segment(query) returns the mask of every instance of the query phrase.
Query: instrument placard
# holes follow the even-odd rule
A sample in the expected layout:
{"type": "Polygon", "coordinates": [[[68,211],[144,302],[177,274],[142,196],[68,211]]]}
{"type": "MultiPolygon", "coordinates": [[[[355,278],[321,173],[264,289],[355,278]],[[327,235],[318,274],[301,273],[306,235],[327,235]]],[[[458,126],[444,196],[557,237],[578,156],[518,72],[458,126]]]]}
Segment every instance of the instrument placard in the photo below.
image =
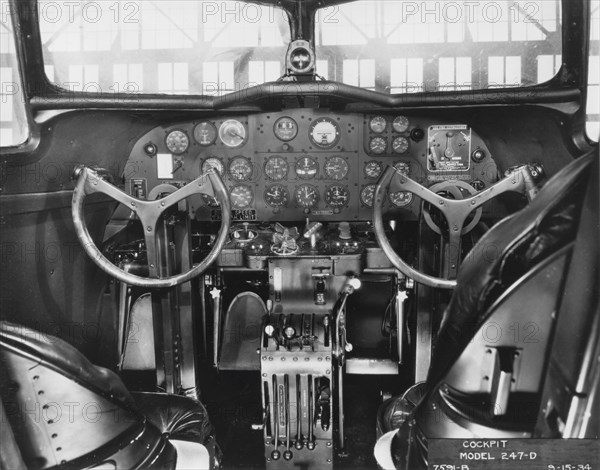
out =
{"type": "Polygon", "coordinates": [[[600,470],[600,440],[588,439],[430,439],[428,443],[428,470],[512,470],[516,469],[527,470],[600,470]]]}

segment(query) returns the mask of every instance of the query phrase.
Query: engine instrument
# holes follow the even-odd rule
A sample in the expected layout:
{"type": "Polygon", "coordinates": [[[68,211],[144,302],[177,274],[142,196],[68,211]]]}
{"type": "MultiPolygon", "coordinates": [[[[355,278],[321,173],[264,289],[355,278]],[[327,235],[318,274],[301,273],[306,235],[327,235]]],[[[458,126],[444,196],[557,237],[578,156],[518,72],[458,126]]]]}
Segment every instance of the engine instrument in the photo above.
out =
{"type": "Polygon", "coordinates": [[[188,149],[190,144],[188,135],[184,131],[178,130],[174,130],[167,135],[165,141],[168,150],[172,153],[178,155],[184,153],[188,149]]]}
{"type": "Polygon", "coordinates": [[[232,159],[229,164],[229,173],[232,179],[239,182],[243,181],[247,181],[251,179],[253,174],[253,169],[252,164],[248,158],[241,156],[239,156],[232,159]]]}
{"type": "Polygon", "coordinates": [[[328,188],[325,195],[325,201],[328,206],[335,208],[339,208],[347,205],[349,201],[349,192],[346,186],[335,185],[328,188]]]}
{"type": "Polygon", "coordinates": [[[365,176],[370,179],[378,179],[383,171],[383,165],[381,162],[372,160],[366,163],[364,169],[365,176]]]}
{"type": "Polygon", "coordinates": [[[217,136],[217,130],[214,124],[210,122],[206,121],[198,124],[194,127],[193,135],[195,140],[199,145],[204,146],[209,146],[215,143],[217,136]]]}
{"type": "Polygon", "coordinates": [[[384,133],[387,127],[387,121],[385,117],[381,116],[376,116],[370,119],[369,126],[371,131],[378,134],[384,133]]]}
{"type": "Polygon", "coordinates": [[[372,184],[365,186],[361,191],[360,195],[360,199],[362,204],[368,207],[373,207],[374,197],[374,196],[376,185],[372,184]]]}
{"type": "Polygon", "coordinates": [[[224,172],[224,167],[223,163],[219,158],[215,157],[210,157],[205,160],[202,165],[202,172],[205,173],[212,169],[214,169],[222,176],[224,172]]]}
{"type": "Polygon", "coordinates": [[[406,132],[408,130],[410,123],[409,119],[405,116],[400,115],[400,116],[395,117],[393,121],[393,128],[395,132],[402,133],[406,132]]]}
{"type": "Polygon", "coordinates": [[[374,154],[379,155],[385,153],[387,148],[387,143],[385,138],[381,137],[375,137],[370,140],[369,145],[369,150],[374,154]]]}
{"type": "Polygon", "coordinates": [[[267,205],[274,208],[278,208],[287,206],[289,199],[289,195],[288,191],[286,187],[280,184],[277,184],[266,187],[264,194],[264,198],[267,205]]]}
{"type": "Polygon", "coordinates": [[[394,139],[392,143],[392,148],[394,152],[398,154],[402,154],[407,152],[409,148],[409,140],[404,137],[400,136],[395,138],[394,139]]]}

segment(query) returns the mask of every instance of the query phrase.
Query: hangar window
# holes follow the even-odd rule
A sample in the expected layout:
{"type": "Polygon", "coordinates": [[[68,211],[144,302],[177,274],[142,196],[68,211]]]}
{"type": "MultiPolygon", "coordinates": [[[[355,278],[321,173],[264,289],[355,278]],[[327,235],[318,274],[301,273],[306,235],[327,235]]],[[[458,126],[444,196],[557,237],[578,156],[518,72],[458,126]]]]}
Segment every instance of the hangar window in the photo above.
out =
{"type": "Polygon", "coordinates": [[[29,135],[29,129],[24,95],[20,76],[13,32],[13,17],[8,2],[4,0],[0,2],[1,19],[0,28],[0,146],[5,147],[20,145],[26,141],[29,135]]]}
{"type": "Polygon", "coordinates": [[[457,90],[526,86],[544,82],[552,78],[557,70],[554,66],[536,65],[540,57],[556,57],[560,65],[562,49],[560,0],[512,1],[459,1],[447,2],[435,0],[423,2],[408,2],[400,0],[359,0],[355,2],[321,8],[316,18],[316,48],[322,59],[344,57],[344,73],[333,72],[345,83],[371,88],[381,92],[402,93],[407,92],[457,90]],[[374,85],[362,85],[364,72],[360,67],[346,68],[346,63],[366,60],[375,61],[374,85]],[[410,76],[406,70],[407,61],[412,61],[410,76]]]}
{"type": "Polygon", "coordinates": [[[290,40],[289,22],[285,12],[278,7],[235,1],[215,2],[211,0],[198,1],[172,0],[109,2],[83,2],[39,0],[38,9],[45,64],[49,80],[67,89],[111,93],[125,92],[134,93],[201,94],[221,95],[256,83],[278,78],[274,72],[283,59],[290,40]],[[99,74],[88,73],[86,67],[96,67],[99,74]]]}
{"type": "Polygon", "coordinates": [[[588,69],[588,79],[587,102],[586,110],[587,114],[586,130],[589,138],[597,142],[600,140],[600,0],[593,0],[590,5],[591,11],[590,50],[588,69]]]}

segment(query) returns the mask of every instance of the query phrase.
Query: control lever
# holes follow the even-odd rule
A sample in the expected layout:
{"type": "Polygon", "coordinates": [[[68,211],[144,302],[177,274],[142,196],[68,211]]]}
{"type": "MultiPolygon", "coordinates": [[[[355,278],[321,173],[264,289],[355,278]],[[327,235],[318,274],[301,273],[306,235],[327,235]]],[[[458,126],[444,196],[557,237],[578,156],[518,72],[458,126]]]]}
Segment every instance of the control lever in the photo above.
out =
{"type": "Polygon", "coordinates": [[[277,329],[273,324],[269,323],[264,327],[264,332],[267,337],[272,339],[275,341],[277,350],[279,350],[280,345],[278,337],[277,329]]]}
{"type": "Polygon", "coordinates": [[[314,427],[313,418],[313,403],[314,395],[313,390],[314,384],[312,375],[308,375],[308,436],[307,449],[312,451],[315,447],[314,434],[313,425],[314,427]]]}
{"type": "Polygon", "coordinates": [[[216,287],[213,287],[210,292],[213,299],[213,366],[218,367],[220,337],[221,319],[220,315],[221,311],[221,290],[216,287]]]}
{"type": "Polygon", "coordinates": [[[300,451],[303,447],[302,434],[302,399],[301,380],[301,376],[296,374],[296,418],[297,422],[296,437],[295,448],[300,451]]]}
{"type": "Polygon", "coordinates": [[[284,460],[290,461],[293,457],[293,453],[290,449],[291,445],[290,434],[290,427],[291,423],[290,414],[290,408],[289,385],[289,377],[286,373],[284,376],[284,382],[285,406],[286,414],[285,418],[286,426],[286,449],[283,454],[284,460]]]}
{"type": "Polygon", "coordinates": [[[304,232],[303,237],[310,240],[311,248],[314,249],[316,248],[316,237],[317,233],[324,225],[320,222],[315,222],[309,223],[307,218],[307,224],[304,232]]]}
{"type": "Polygon", "coordinates": [[[275,424],[274,431],[274,444],[275,448],[270,455],[273,460],[277,460],[281,457],[281,453],[279,450],[280,438],[279,429],[279,422],[280,418],[279,413],[279,399],[277,379],[276,375],[273,375],[272,379],[273,391],[273,397],[274,419],[275,424]]]}
{"type": "Polygon", "coordinates": [[[317,393],[319,394],[318,398],[317,407],[317,415],[316,419],[320,424],[322,430],[326,432],[330,426],[330,388],[328,383],[320,384],[328,379],[318,379],[318,388],[317,393]]]}

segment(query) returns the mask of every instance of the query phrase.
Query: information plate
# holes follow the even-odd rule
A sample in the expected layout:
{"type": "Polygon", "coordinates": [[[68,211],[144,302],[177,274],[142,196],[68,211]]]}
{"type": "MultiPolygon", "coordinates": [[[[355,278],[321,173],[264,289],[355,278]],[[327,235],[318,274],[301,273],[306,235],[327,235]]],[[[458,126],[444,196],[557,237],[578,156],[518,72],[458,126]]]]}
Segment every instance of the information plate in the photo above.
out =
{"type": "Polygon", "coordinates": [[[600,470],[600,441],[588,439],[430,439],[428,443],[428,470],[435,470],[579,470],[600,470]]]}

